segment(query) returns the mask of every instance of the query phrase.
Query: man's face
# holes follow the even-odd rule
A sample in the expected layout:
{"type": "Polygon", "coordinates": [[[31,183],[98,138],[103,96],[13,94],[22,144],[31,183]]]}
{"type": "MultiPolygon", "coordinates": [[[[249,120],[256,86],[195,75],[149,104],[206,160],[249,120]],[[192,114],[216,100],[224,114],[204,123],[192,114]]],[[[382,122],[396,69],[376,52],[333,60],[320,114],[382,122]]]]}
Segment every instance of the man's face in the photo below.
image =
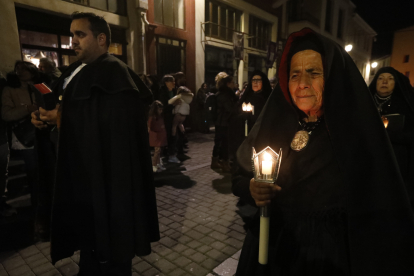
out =
{"type": "Polygon", "coordinates": [[[376,86],[377,94],[382,97],[386,97],[393,93],[393,91],[395,87],[395,80],[393,75],[389,73],[383,73],[379,75],[376,86]]]}
{"type": "Polygon", "coordinates": [[[93,61],[97,58],[97,54],[100,50],[98,42],[98,37],[95,37],[90,29],[90,25],[89,21],[85,18],[80,18],[82,19],[77,19],[73,20],[71,24],[70,31],[73,36],[72,40],[73,48],[79,60],[85,63],[89,63],[93,61]]]}
{"type": "Polygon", "coordinates": [[[38,67],[41,72],[45,73],[49,73],[51,70],[51,68],[49,64],[45,62],[40,62],[38,67]]]}
{"type": "Polygon", "coordinates": [[[293,101],[297,107],[308,115],[308,116],[316,114],[322,107],[322,102],[324,86],[324,80],[322,59],[320,54],[312,50],[305,50],[295,54],[291,60],[289,80],[289,90],[293,101]]]}

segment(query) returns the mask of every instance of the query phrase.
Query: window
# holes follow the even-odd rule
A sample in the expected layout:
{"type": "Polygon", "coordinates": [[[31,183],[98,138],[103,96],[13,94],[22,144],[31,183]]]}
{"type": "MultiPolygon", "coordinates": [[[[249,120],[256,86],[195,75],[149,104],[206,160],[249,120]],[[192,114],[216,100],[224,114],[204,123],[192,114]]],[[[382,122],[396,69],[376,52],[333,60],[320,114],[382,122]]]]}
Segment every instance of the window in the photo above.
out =
{"type": "Polygon", "coordinates": [[[409,55],[405,55],[404,58],[403,63],[408,63],[409,61],[409,55]]]}
{"type": "Polygon", "coordinates": [[[250,16],[249,21],[249,47],[258,48],[256,49],[266,50],[267,48],[268,43],[270,40],[271,26],[272,28],[271,24],[257,18],[253,16],[250,16]]]}
{"type": "MultiPolygon", "coordinates": [[[[38,67],[39,59],[42,58],[47,57],[55,62],[57,66],[68,65],[77,60],[75,54],[72,50],[72,37],[68,36],[34,31],[23,30],[19,30],[20,42],[22,46],[22,55],[24,59],[33,63],[38,67]]],[[[124,60],[123,55],[123,49],[124,45],[119,43],[111,43],[108,52],[116,56],[122,60],[124,60]]]]}
{"type": "Polygon", "coordinates": [[[205,20],[210,23],[205,25],[205,30],[206,36],[214,37],[228,41],[232,41],[234,31],[240,31],[241,12],[237,10],[227,6],[219,2],[212,0],[206,0],[205,5],[205,20]]]}
{"type": "Polygon", "coordinates": [[[344,15],[344,11],[340,9],[338,15],[338,25],[337,34],[337,38],[342,39],[343,37],[343,25],[344,15]]]}
{"type": "Polygon", "coordinates": [[[332,24],[332,2],[331,0],[327,0],[326,5],[326,9],[325,26],[325,31],[331,33],[332,29],[331,22],[332,24]]]}
{"type": "Polygon", "coordinates": [[[88,6],[102,10],[107,11],[121,15],[126,15],[126,1],[124,0],[66,0],[64,1],[72,2],[88,6]]]}
{"type": "Polygon", "coordinates": [[[184,41],[162,37],[156,36],[157,54],[157,75],[161,78],[166,74],[170,74],[178,72],[186,72],[186,58],[186,41],[184,41]]]}
{"type": "Polygon", "coordinates": [[[320,7],[322,4],[322,0],[292,0],[287,2],[288,16],[289,22],[307,21],[313,24],[317,27],[321,26],[320,25],[320,18],[321,16],[320,11],[320,7]]]}
{"type": "Polygon", "coordinates": [[[155,22],[161,24],[172,27],[181,29],[185,29],[185,15],[184,0],[154,0],[154,18],[155,22]]]}

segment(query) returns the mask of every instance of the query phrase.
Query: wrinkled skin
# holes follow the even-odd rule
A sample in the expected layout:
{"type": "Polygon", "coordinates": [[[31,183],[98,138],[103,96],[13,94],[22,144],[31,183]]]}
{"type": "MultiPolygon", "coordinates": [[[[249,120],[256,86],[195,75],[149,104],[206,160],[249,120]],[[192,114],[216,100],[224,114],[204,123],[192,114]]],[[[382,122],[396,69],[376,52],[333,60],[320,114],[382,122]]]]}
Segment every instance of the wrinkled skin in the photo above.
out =
{"type": "Polygon", "coordinates": [[[308,121],[316,121],[323,113],[322,109],[324,85],[324,75],[321,55],[313,50],[306,50],[296,53],[291,60],[291,67],[289,77],[289,91],[295,105],[308,116],[308,121]]]}
{"type": "MultiPolygon", "coordinates": [[[[324,81],[322,58],[320,54],[312,50],[306,50],[297,53],[292,57],[291,62],[289,78],[289,90],[294,104],[308,116],[307,120],[312,122],[317,120],[323,113],[322,106],[323,101],[324,81]]],[[[268,205],[278,192],[281,191],[281,187],[275,184],[257,182],[251,179],[250,184],[250,192],[258,207],[262,207],[268,205]]]]}

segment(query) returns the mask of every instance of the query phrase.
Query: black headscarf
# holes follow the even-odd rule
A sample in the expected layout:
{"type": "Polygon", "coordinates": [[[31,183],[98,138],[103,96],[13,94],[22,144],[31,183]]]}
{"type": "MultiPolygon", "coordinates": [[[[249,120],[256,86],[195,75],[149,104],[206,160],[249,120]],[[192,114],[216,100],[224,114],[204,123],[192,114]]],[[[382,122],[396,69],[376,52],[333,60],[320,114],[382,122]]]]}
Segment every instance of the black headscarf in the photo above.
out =
{"type": "MultiPolygon", "coordinates": [[[[411,275],[414,270],[414,221],[408,201],[408,197],[383,125],[368,89],[360,73],[352,59],[341,46],[323,36],[307,28],[292,34],[287,41],[278,72],[280,81],[271,95],[255,125],[237,152],[237,162],[247,173],[252,170],[251,162],[252,146],[258,151],[268,146],[277,150],[282,147],[284,156],[288,155],[291,150],[289,146],[297,130],[299,115],[293,107],[288,87],[288,79],[289,53],[293,41],[305,36],[311,36],[321,45],[323,52],[324,77],[325,81],[323,100],[325,123],[329,133],[331,143],[327,147],[331,146],[341,172],[339,176],[346,185],[347,201],[348,240],[351,275],[411,275]]],[[[282,160],[280,171],[284,165],[282,160]]]]}
{"type": "Polygon", "coordinates": [[[251,78],[249,80],[248,85],[245,91],[240,99],[238,103],[238,105],[242,105],[243,102],[249,103],[248,98],[255,94],[254,93],[252,86],[252,81],[253,77],[257,75],[261,76],[262,80],[262,91],[260,92],[265,100],[267,100],[270,95],[272,90],[271,87],[270,82],[266,74],[259,70],[255,70],[252,74],[251,78]]]}
{"type": "Polygon", "coordinates": [[[372,95],[375,95],[377,91],[376,88],[376,84],[379,76],[384,73],[388,73],[394,76],[395,83],[395,87],[392,95],[396,94],[404,99],[413,113],[414,113],[414,93],[413,88],[410,83],[410,80],[404,75],[392,67],[384,67],[379,69],[369,86],[370,92],[371,90],[372,95]]]}

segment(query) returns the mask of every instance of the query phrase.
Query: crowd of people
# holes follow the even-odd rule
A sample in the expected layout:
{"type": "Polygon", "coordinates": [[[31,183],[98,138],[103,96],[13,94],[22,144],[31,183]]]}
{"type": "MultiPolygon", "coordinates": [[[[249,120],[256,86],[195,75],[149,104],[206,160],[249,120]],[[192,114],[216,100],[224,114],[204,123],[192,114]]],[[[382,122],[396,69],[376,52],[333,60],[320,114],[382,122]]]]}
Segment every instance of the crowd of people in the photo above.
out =
{"type": "Polygon", "coordinates": [[[269,263],[263,266],[257,262],[260,232],[258,212],[248,228],[236,275],[410,275],[413,271],[414,241],[414,91],[407,77],[390,67],[380,68],[368,88],[348,54],[330,40],[307,28],[289,37],[280,62],[278,75],[270,79],[267,74],[259,70],[251,72],[249,80],[239,87],[227,72],[218,72],[214,85],[203,83],[196,93],[188,89],[184,72],[165,75],[160,83],[144,75],[137,75],[123,63],[107,53],[111,35],[109,27],[103,18],[90,13],[73,13],[70,30],[73,35],[72,43],[79,60],[60,72],[51,59],[41,59],[38,68],[30,62],[17,61],[13,71],[0,79],[2,120],[0,126],[0,210],[3,217],[16,211],[6,204],[7,167],[10,149],[24,160],[32,203],[36,209],[35,230],[38,240],[51,240],[51,256],[53,264],[81,249],[79,275],[131,275],[131,260],[136,255],[145,255],[151,252],[150,243],[160,239],[153,175],[166,170],[164,162],[181,163],[180,157],[187,149],[186,124],[193,115],[197,131],[208,134],[214,125],[214,146],[212,150],[211,169],[232,174],[232,192],[245,203],[257,207],[269,206],[270,212],[269,263]],[[284,150],[278,180],[274,183],[264,183],[254,179],[251,161],[252,149],[261,150],[267,147],[284,150]],[[44,108],[42,95],[33,87],[37,83],[45,83],[52,88],[56,106],[52,109],[44,108]]]}

